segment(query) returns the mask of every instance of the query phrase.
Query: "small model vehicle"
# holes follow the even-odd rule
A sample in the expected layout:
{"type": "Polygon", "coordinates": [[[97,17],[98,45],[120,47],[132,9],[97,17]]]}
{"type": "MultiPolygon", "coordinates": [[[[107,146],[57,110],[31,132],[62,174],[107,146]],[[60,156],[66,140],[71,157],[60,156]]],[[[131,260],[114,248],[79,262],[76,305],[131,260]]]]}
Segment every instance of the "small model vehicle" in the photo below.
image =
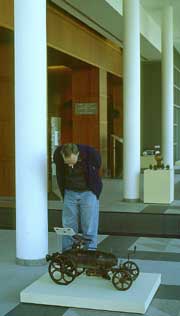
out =
{"type": "Polygon", "coordinates": [[[62,253],[57,252],[46,256],[46,260],[50,261],[48,270],[51,278],[54,282],[60,285],[67,285],[73,281],[77,277],[81,274],[85,272],[87,276],[99,276],[106,279],[111,280],[115,288],[122,291],[128,290],[131,286],[134,280],[138,277],[139,273],[139,269],[136,263],[128,259],[126,262],[118,264],[118,260],[115,255],[101,251],[97,250],[89,250],[85,249],[85,244],[91,240],[86,239],[79,235],[74,235],[73,238],[75,242],[71,250],[67,250],[62,253]]]}

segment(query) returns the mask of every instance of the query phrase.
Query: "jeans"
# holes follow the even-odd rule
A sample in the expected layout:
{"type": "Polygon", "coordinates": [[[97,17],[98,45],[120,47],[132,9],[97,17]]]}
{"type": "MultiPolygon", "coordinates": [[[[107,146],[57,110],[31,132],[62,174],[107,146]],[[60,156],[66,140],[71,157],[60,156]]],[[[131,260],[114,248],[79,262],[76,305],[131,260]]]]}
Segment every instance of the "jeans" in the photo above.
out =
{"type": "MultiPolygon", "coordinates": [[[[98,231],[99,213],[99,201],[94,193],[90,191],[78,192],[73,191],[69,190],[65,190],[64,201],[63,211],[62,218],[63,227],[65,228],[69,227],[73,229],[77,234],[81,230],[83,236],[91,240],[87,245],[85,245],[87,249],[97,249],[97,235],[98,231]]],[[[72,247],[73,242],[73,238],[69,236],[63,236],[62,250],[63,251],[72,247]]]]}

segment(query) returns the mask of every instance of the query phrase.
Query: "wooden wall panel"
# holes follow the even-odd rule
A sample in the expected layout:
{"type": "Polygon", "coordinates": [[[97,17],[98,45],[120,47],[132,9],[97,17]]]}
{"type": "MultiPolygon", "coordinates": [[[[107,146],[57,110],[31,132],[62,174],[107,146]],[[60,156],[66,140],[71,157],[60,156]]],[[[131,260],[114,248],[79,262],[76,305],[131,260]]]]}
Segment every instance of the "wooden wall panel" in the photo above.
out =
{"type": "Polygon", "coordinates": [[[7,121],[0,121],[0,160],[6,160],[4,159],[10,160],[8,159],[14,160],[14,121],[9,120],[7,121]]]}
{"type": "Polygon", "coordinates": [[[98,69],[93,67],[88,67],[90,68],[80,69],[74,70],[72,73],[72,93],[73,101],[86,100],[92,101],[93,99],[96,100],[99,96],[99,77],[98,73],[99,71],[98,69]]]}
{"type": "Polygon", "coordinates": [[[104,69],[118,76],[122,76],[122,60],[121,49],[108,41],[99,36],[93,31],[91,31],[88,27],[84,26],[74,19],[72,19],[61,12],[49,6],[48,5],[47,18],[47,31],[48,45],[52,47],[62,51],[74,57],[84,61],[90,64],[104,69]]]}
{"type": "Polygon", "coordinates": [[[61,129],[60,142],[63,143],[68,142],[72,142],[72,117],[71,82],[71,72],[57,71],[49,71],[48,74],[48,181],[49,193],[51,190],[51,179],[52,181],[51,174],[51,117],[61,117],[61,129]]]}
{"type": "Polygon", "coordinates": [[[8,159],[4,160],[0,159],[0,196],[8,197],[9,196],[14,196],[15,194],[15,174],[14,170],[15,170],[14,160],[10,159],[9,161],[8,159]]]}
{"type": "Polygon", "coordinates": [[[118,177],[122,176],[123,162],[123,144],[120,143],[116,141],[116,145],[115,168],[114,167],[114,155],[112,139],[111,134],[113,134],[119,137],[123,138],[123,84],[122,79],[114,76],[110,74],[108,74],[107,87],[108,87],[107,92],[108,90],[108,146],[109,150],[108,155],[108,168],[111,172],[110,171],[111,175],[114,175],[118,177]]]}
{"type": "Polygon", "coordinates": [[[61,144],[70,143],[73,141],[73,137],[72,132],[73,134],[72,125],[73,127],[72,116],[72,98],[70,89],[68,89],[69,91],[70,92],[65,95],[64,94],[63,103],[60,111],[61,123],[61,144]]]}
{"type": "Polygon", "coordinates": [[[108,85],[108,122],[110,126],[110,130],[109,132],[116,135],[116,136],[123,137],[123,84],[122,79],[108,74],[107,87],[108,85]]]}
{"type": "Polygon", "coordinates": [[[92,67],[86,69],[74,70],[72,73],[72,95],[73,111],[72,115],[73,125],[73,142],[78,143],[87,144],[93,146],[99,150],[99,69],[92,67]],[[92,115],[78,114],[75,113],[75,103],[97,103],[97,113],[92,115]]]}
{"type": "Polygon", "coordinates": [[[6,27],[10,29],[13,29],[14,25],[14,1],[12,0],[0,0],[0,26],[6,27]]]}
{"type": "Polygon", "coordinates": [[[14,99],[13,90],[13,85],[12,78],[5,76],[1,76],[0,74],[0,98],[1,102],[0,111],[0,120],[3,121],[14,120],[14,106],[13,97],[14,99]]]}
{"type": "Polygon", "coordinates": [[[13,45],[9,44],[1,43],[0,48],[1,57],[4,63],[3,67],[0,67],[0,105],[1,103],[0,110],[0,196],[13,196],[15,193],[15,141],[14,118],[14,95],[13,72],[13,45]]]}
{"type": "Polygon", "coordinates": [[[56,72],[49,72],[48,77],[48,109],[49,131],[49,143],[50,141],[50,118],[54,116],[61,118],[61,137],[60,141],[63,143],[72,142],[72,75],[71,71],[69,72],[58,71],[56,72]]]}
{"type": "Polygon", "coordinates": [[[85,116],[85,117],[77,119],[73,121],[73,142],[81,144],[87,144],[99,149],[99,136],[98,138],[99,132],[99,125],[96,119],[96,121],[95,122],[93,117],[91,117],[85,116]]]}
{"type": "Polygon", "coordinates": [[[114,110],[118,111],[119,114],[117,118],[114,119],[113,124],[113,133],[118,136],[121,137],[123,137],[123,101],[123,88],[122,83],[120,80],[118,84],[117,82],[113,87],[112,90],[113,100],[114,110]]]}
{"type": "MultiPolygon", "coordinates": [[[[51,104],[49,108],[49,116],[58,116],[62,117],[62,142],[70,142],[87,143],[99,149],[99,79],[98,68],[92,67],[95,66],[100,67],[118,76],[122,76],[122,60],[121,49],[113,45],[91,30],[77,21],[48,5],[47,12],[47,21],[48,43],[49,46],[79,59],[93,65],[90,69],[73,70],[72,79],[72,90],[70,84],[65,87],[62,81],[53,91],[53,85],[51,86],[52,90],[55,94],[59,93],[60,99],[59,104],[51,104]],[[98,110],[96,115],[77,115],[74,111],[74,105],[76,102],[83,103],[96,103],[98,110]],[[68,101],[72,101],[71,107],[63,107],[68,101]]],[[[0,43],[0,60],[4,60],[0,68],[0,131],[0,195],[14,195],[15,189],[15,185],[14,180],[15,176],[14,161],[15,157],[14,152],[14,91],[13,70],[14,66],[13,43],[9,44],[0,43]]],[[[13,15],[14,17],[13,6],[14,0],[0,0],[0,26],[13,30],[14,26],[13,15]]]]}
{"type": "MultiPolygon", "coordinates": [[[[109,72],[121,77],[122,77],[122,53],[121,48],[100,36],[89,28],[75,20],[66,15],[61,11],[56,9],[49,4],[47,7],[47,36],[48,46],[49,46],[58,50],[66,53],[74,57],[82,60],[90,64],[104,69],[109,72]]],[[[14,0],[0,0],[0,26],[5,27],[11,30],[15,29],[14,28],[14,0]]]]}

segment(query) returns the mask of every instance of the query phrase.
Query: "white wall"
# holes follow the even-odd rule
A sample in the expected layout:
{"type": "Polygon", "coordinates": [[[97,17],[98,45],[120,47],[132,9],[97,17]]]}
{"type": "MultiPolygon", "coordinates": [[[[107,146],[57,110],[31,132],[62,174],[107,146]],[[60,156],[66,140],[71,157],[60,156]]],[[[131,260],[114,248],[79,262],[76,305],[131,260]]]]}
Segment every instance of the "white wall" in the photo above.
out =
{"type": "MultiPolygon", "coordinates": [[[[156,48],[160,51],[161,51],[161,30],[158,24],[156,24],[154,20],[152,18],[141,5],[140,8],[140,31],[141,33],[145,38],[147,40],[156,48]]],[[[123,1],[121,0],[104,0],[112,7],[122,16],[123,14],[123,1]]]]}

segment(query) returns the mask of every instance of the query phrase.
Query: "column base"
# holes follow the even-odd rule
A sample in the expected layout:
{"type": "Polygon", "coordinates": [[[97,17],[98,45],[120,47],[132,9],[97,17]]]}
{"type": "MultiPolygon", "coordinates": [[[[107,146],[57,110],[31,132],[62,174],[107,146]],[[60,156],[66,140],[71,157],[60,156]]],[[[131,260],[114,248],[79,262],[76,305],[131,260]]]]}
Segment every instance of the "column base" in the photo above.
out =
{"type": "Polygon", "coordinates": [[[123,200],[123,202],[134,203],[138,203],[142,202],[143,204],[143,202],[140,198],[136,199],[131,199],[123,198],[122,202],[123,200]]]}
{"type": "Polygon", "coordinates": [[[47,264],[47,263],[45,258],[41,259],[30,260],[28,259],[21,259],[16,257],[16,263],[17,265],[30,266],[39,266],[47,264]]]}

